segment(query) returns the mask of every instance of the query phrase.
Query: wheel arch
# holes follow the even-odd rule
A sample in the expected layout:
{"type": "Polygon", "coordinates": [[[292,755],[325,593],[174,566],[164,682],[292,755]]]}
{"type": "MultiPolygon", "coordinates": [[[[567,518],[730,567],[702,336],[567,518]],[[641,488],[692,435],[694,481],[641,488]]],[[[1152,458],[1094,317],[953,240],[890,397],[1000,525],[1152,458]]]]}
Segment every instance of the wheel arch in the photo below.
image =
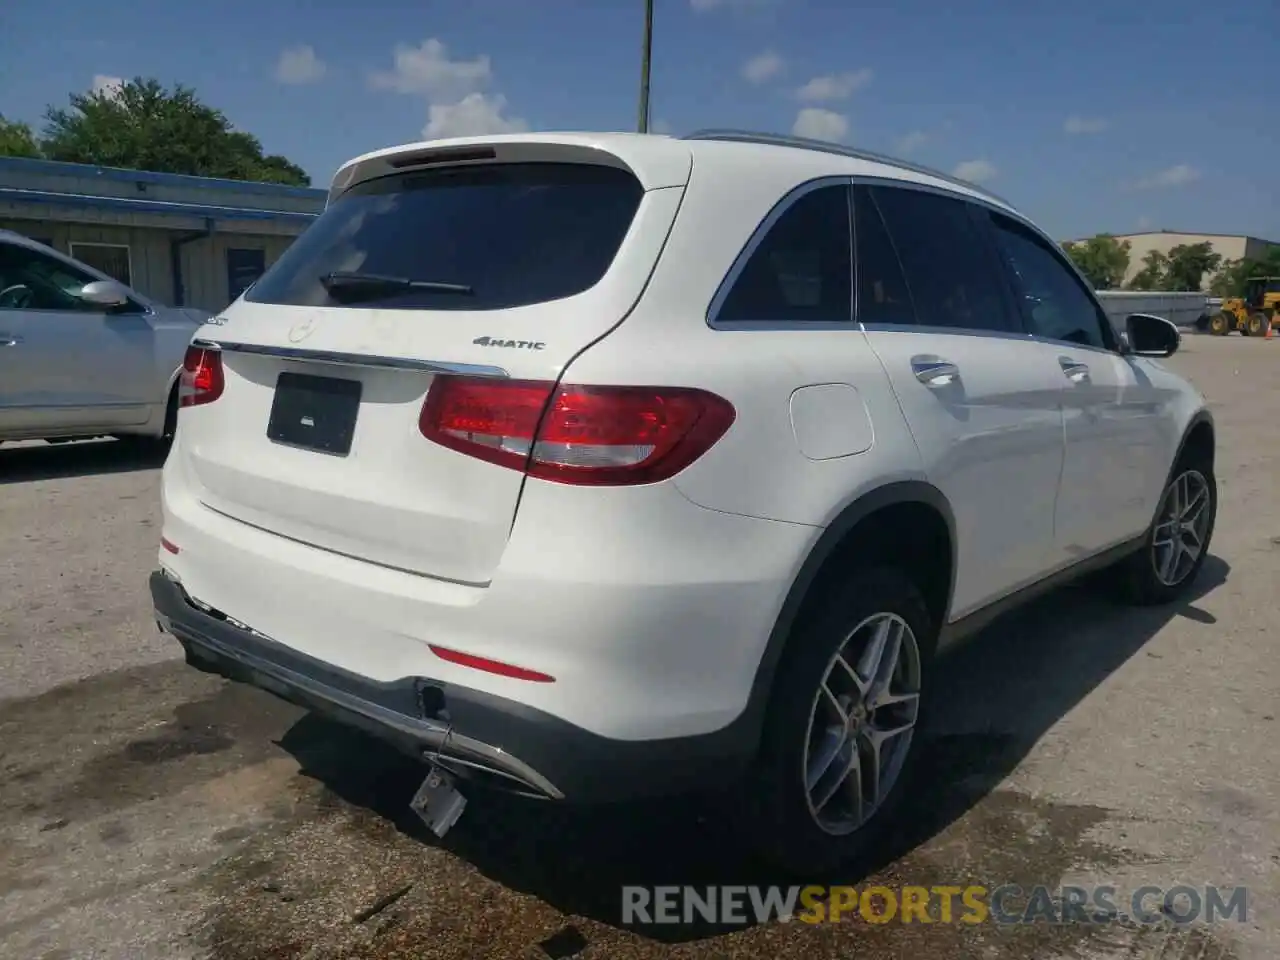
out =
{"type": "MultiPolygon", "coordinates": [[[[825,529],[812,548],[793,581],[766,644],[743,717],[753,742],[758,741],[779,664],[796,627],[844,566],[840,559],[851,558],[867,545],[867,535],[873,535],[882,525],[909,518],[914,522],[934,525],[917,528],[926,537],[945,537],[945,566],[933,570],[937,580],[922,587],[939,631],[945,624],[954,589],[956,566],[956,539],[954,514],[943,492],[925,481],[910,480],[889,483],[869,491],[845,507],[825,529]]],[[[920,541],[900,538],[888,550],[905,543],[907,549],[920,541]]]]}
{"type": "Polygon", "coordinates": [[[1206,461],[1213,467],[1216,457],[1216,429],[1212,413],[1206,408],[1200,408],[1190,419],[1184,429],[1174,457],[1170,465],[1169,479],[1172,479],[1173,472],[1187,455],[1194,455],[1206,461]]]}
{"type": "Polygon", "coordinates": [[[178,410],[180,379],[184,367],[180,364],[169,376],[166,390],[164,395],[165,403],[161,421],[161,436],[163,437],[169,434],[171,430],[176,431],[176,425],[178,410]],[[170,413],[174,422],[170,423],[170,413]]]}

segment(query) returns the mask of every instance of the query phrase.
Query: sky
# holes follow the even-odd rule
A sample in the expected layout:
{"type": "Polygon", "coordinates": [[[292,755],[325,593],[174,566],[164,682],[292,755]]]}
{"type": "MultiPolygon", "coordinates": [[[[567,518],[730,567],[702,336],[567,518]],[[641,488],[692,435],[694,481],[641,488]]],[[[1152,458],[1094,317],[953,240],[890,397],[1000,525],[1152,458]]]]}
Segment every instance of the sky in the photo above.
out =
{"type": "MultiPolygon", "coordinates": [[[[1273,0],[1144,0],[1121,4],[1037,0],[656,0],[651,99],[652,130],[677,135],[708,127],[731,127],[831,139],[896,155],[985,184],[1062,239],[1154,229],[1254,235],[1280,241],[1280,65],[1269,53],[1280,38],[1280,9],[1273,0]]],[[[634,130],[637,124],[643,0],[231,0],[188,4],[166,0],[89,4],[81,0],[0,0],[0,114],[40,126],[46,105],[66,105],[69,94],[141,76],[187,85],[264,145],[302,165],[321,187],[348,158],[380,147],[439,136],[523,130],[634,130]]]]}

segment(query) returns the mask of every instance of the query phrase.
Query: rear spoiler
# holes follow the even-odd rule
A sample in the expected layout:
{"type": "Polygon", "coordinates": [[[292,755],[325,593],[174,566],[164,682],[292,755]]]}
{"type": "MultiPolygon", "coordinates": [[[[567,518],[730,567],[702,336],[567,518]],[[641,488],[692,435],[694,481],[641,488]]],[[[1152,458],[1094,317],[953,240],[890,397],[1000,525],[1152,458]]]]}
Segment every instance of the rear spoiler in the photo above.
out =
{"type": "Polygon", "coordinates": [[[333,178],[326,204],[330,204],[356,184],[402,171],[446,165],[474,165],[492,163],[591,163],[617,167],[631,172],[646,190],[686,186],[692,166],[692,152],[688,145],[669,137],[631,134],[581,134],[545,135],[519,134],[424,142],[394,147],[357,157],[341,167],[333,178]]]}

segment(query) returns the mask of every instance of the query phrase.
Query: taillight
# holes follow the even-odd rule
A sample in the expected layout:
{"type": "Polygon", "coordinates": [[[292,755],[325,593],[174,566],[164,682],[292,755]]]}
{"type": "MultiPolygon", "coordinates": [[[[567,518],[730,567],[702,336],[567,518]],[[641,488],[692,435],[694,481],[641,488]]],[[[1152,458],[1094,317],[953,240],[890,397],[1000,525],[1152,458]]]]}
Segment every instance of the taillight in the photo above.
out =
{"type": "Polygon", "coordinates": [[[179,392],[180,406],[189,407],[213,402],[222,395],[225,383],[221,351],[193,345],[188,347],[185,354],[179,392]]]}
{"type": "Polygon", "coordinates": [[[736,419],[732,404],[717,395],[691,388],[559,385],[550,382],[438,376],[431,385],[420,418],[420,429],[425,437],[456,451],[542,479],[569,484],[616,485],[651,483],[669,478],[701,456],[722,437],[736,419]]]}

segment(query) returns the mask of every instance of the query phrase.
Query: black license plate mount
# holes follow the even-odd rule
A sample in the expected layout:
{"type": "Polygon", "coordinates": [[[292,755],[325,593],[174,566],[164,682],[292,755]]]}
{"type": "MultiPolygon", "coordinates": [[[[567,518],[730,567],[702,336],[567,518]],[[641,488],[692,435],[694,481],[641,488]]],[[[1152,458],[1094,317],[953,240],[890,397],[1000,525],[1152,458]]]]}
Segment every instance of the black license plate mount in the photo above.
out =
{"type": "Polygon", "coordinates": [[[352,445],[362,392],[361,381],[288,372],[278,374],[267,430],[268,439],[277,443],[338,456],[348,456],[352,445]]]}

